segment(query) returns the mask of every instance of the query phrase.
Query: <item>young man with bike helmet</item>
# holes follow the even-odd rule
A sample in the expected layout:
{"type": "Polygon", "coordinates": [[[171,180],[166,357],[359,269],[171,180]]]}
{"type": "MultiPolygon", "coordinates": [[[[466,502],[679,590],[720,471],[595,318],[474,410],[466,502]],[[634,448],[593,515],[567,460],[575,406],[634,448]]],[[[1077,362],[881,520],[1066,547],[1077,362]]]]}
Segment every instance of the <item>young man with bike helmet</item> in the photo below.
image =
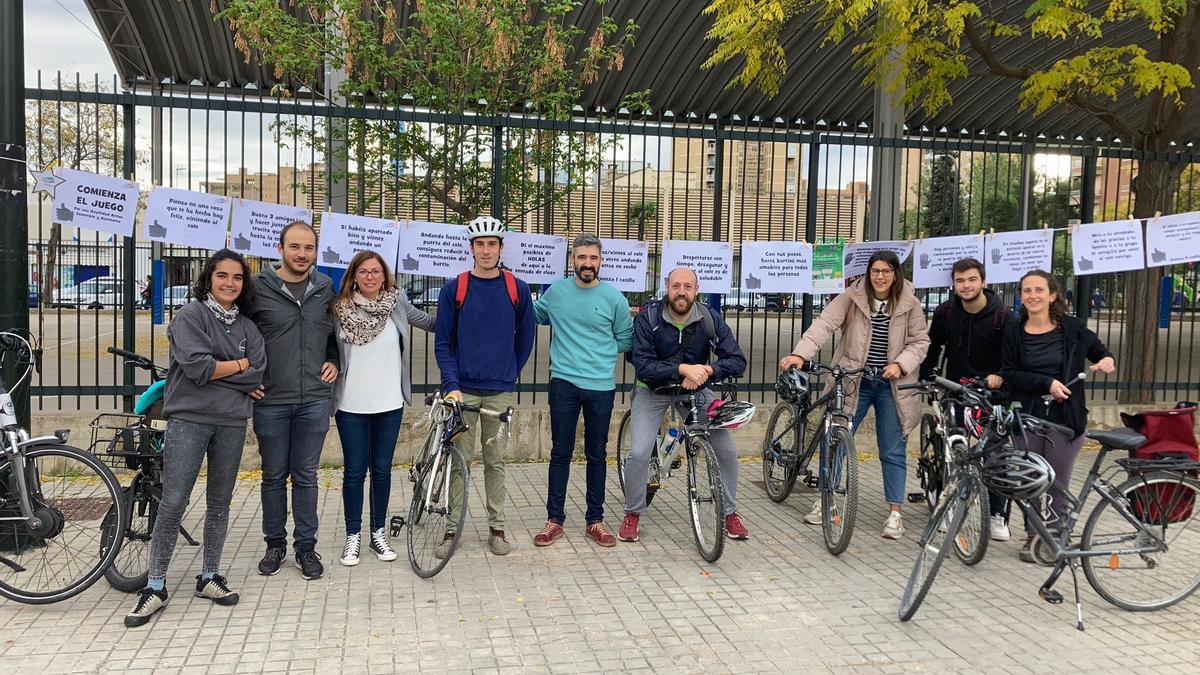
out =
{"type": "MultiPolygon", "coordinates": [[[[697,301],[700,281],[693,270],[682,266],[669,272],[664,301],[651,303],[635,319],[631,354],[637,380],[631,404],[632,437],[630,450],[624,466],[625,514],[618,536],[621,541],[638,542],[640,517],[646,507],[646,490],[649,459],[664,416],[676,397],[657,393],[653,389],[677,382],[686,390],[700,391],[703,410],[715,399],[708,383],[742,375],[746,367],[746,360],[732,332],[720,315],[697,301]]],[[[727,429],[711,429],[710,440],[717,457],[723,485],[726,532],[731,539],[746,540],[749,534],[736,510],[736,489],[739,464],[732,436],[727,429]]]]}
{"type": "MultiPolygon", "coordinates": [[[[921,366],[921,379],[930,380],[945,356],[944,378],[957,382],[964,379],[982,380],[990,390],[1000,390],[1004,384],[1001,369],[1001,347],[1006,327],[1017,322],[1015,315],[994,292],[987,288],[985,267],[979,260],[968,257],[955,262],[950,272],[955,295],[934,309],[929,331],[930,348],[921,366]]],[[[993,540],[1007,541],[1010,537],[1007,519],[1007,499],[994,493],[990,497],[990,535],[993,540]]]]}
{"type": "Polygon", "coordinates": [[[580,413],[584,416],[584,449],[587,462],[585,536],[602,546],[615,546],[616,538],[603,522],[606,474],[606,448],[616,387],[614,368],[618,354],[630,350],[633,329],[628,302],[620,291],[600,280],[599,273],[602,262],[601,240],[593,234],[577,236],[572,247],[573,278],[561,279],[550,286],[534,304],[539,321],[549,319],[553,329],[550,351],[549,399],[552,445],[548,482],[546,526],[533,538],[535,546],[548,546],[564,535],[566,491],[580,413]]]}
{"type": "MultiPolygon", "coordinates": [[[[484,216],[473,219],[466,228],[474,261],[473,269],[447,281],[440,292],[436,320],[435,355],[440,369],[442,390],[448,396],[471,405],[501,411],[513,404],[516,382],[532,351],[536,334],[535,314],[529,286],[500,265],[506,228],[497,218],[484,216]]],[[[500,421],[491,417],[468,413],[465,420],[470,428],[454,441],[469,465],[474,455],[476,434],[482,439],[485,491],[489,530],[488,548],[494,555],[506,555],[512,550],[505,534],[504,502],[506,498],[504,453],[507,443],[500,421]]],[[[461,476],[455,473],[451,488],[451,504],[460,509],[464,495],[461,476]]],[[[443,545],[434,552],[440,558],[447,554],[454,532],[447,532],[443,545]]]]}

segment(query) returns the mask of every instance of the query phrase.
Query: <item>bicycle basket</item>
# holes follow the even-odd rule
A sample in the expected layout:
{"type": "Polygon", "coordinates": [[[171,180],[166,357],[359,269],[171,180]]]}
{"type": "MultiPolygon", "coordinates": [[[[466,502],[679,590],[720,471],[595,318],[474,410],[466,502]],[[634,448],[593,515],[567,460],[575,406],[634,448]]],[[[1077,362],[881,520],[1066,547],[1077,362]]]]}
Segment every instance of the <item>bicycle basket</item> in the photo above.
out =
{"type": "MultiPolygon", "coordinates": [[[[1132,459],[1150,460],[1168,457],[1187,457],[1194,461],[1200,458],[1200,452],[1195,433],[1195,416],[1198,404],[1191,402],[1179,402],[1174,409],[1145,411],[1133,414],[1121,413],[1123,424],[1146,437],[1147,441],[1142,446],[1130,451],[1132,459]]],[[[1161,524],[1165,517],[1167,524],[1187,521],[1192,515],[1195,505],[1195,496],[1189,487],[1158,484],[1141,488],[1130,494],[1131,507],[1135,515],[1145,523],[1161,524]],[[1172,505],[1165,514],[1164,505],[1172,505]]],[[[1197,471],[1187,471],[1188,475],[1197,476],[1197,471]]]]}
{"type": "Polygon", "coordinates": [[[90,424],[91,436],[90,452],[100,458],[114,469],[136,469],[143,459],[157,455],[161,445],[155,442],[165,433],[155,425],[147,424],[146,418],[137,415],[116,413],[108,413],[97,416],[90,424]]]}

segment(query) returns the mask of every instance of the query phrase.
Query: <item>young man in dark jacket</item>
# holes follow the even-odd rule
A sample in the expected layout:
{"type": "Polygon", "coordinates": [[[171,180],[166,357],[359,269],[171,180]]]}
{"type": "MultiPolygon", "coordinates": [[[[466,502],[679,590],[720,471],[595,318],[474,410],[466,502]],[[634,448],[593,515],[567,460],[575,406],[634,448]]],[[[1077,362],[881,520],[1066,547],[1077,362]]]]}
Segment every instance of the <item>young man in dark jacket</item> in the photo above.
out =
{"type": "MultiPolygon", "coordinates": [[[[711,382],[742,375],[746,367],[746,360],[729,327],[717,313],[696,302],[699,291],[698,276],[689,268],[677,268],[668,275],[665,301],[651,304],[635,319],[631,356],[638,381],[631,404],[632,437],[630,450],[624,466],[625,514],[618,536],[621,541],[637,541],[640,516],[645,509],[649,458],[664,416],[676,398],[672,395],[655,393],[654,388],[680,382],[685,390],[701,390],[701,411],[706,410],[714,395],[706,385],[711,382]],[[714,334],[706,334],[709,325],[714,334]]],[[[738,472],[737,452],[730,432],[725,429],[712,429],[709,438],[717,455],[723,485],[726,532],[732,540],[748,539],[748,533],[736,511],[736,488],[738,472]]]]}
{"type": "MultiPolygon", "coordinates": [[[[944,377],[954,382],[966,378],[984,380],[989,389],[998,390],[1005,386],[1001,371],[1001,345],[1006,327],[1017,322],[1015,316],[996,294],[986,288],[984,264],[973,258],[964,258],[953,264],[951,273],[955,295],[935,309],[929,330],[930,344],[928,353],[921,367],[921,379],[929,379],[945,355],[944,377]]],[[[990,535],[993,540],[1007,541],[1010,535],[1006,517],[1007,500],[994,494],[990,499],[990,535]]]]}
{"type": "Polygon", "coordinates": [[[323,575],[323,566],[315,549],[318,526],[317,505],[317,468],[329,424],[332,386],[339,372],[339,353],[328,308],[335,295],[331,278],[315,270],[317,236],[311,225],[298,220],[281,229],[279,249],[283,264],[277,269],[269,265],[253,277],[256,299],[247,313],[264,337],[268,359],[261,397],[254,406],[253,425],[262,459],[262,482],[263,532],[268,549],[258,568],[261,575],[276,575],[286,554],[288,501],[287,482],[291,478],[292,513],[294,522],[293,541],[296,565],[305,579],[317,579],[323,575]]]}

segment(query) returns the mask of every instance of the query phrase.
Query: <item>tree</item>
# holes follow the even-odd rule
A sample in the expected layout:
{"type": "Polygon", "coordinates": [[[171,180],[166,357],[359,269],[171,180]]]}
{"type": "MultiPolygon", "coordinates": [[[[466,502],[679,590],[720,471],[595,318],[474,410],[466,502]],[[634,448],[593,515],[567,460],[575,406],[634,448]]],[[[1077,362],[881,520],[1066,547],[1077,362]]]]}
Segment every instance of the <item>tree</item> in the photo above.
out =
{"type": "Polygon", "coordinates": [[[650,201],[641,201],[629,205],[627,208],[627,219],[630,231],[636,231],[638,239],[645,240],[647,222],[656,222],[658,213],[658,206],[656,202],[650,201]]]}
{"type": "Polygon", "coordinates": [[[940,154],[933,157],[929,180],[924,189],[921,207],[920,236],[927,237],[938,237],[958,234],[962,234],[966,223],[965,212],[963,208],[962,189],[959,173],[957,157],[951,154],[940,154]]]}
{"type": "MultiPolygon", "coordinates": [[[[906,105],[921,105],[930,116],[952,103],[949,84],[964,78],[988,75],[1021,82],[1020,106],[1040,114],[1062,103],[1099,120],[1142,156],[1131,187],[1134,194],[1133,217],[1144,218],[1171,212],[1185,162],[1169,152],[1195,114],[1196,84],[1200,77],[1200,2],[1189,0],[1090,3],[1079,0],[1041,0],[1029,4],[1022,19],[1006,21],[1002,9],[1010,5],[956,1],[931,3],[914,0],[711,0],[705,11],[716,16],[709,36],[719,41],[706,66],[745,59],[731,85],[756,86],[768,93],[777,93],[788,66],[780,38],[785,26],[798,19],[815,20],[818,30],[828,31],[827,41],[839,43],[854,35],[859,64],[867,73],[866,84],[902,85],[906,105]],[[1136,98],[1146,100],[1137,117],[1129,116],[1114,104],[1136,98]],[[1055,59],[1042,47],[1050,40],[1070,47],[1069,55],[1055,59]],[[1004,61],[996,47],[1003,42],[1006,54],[1020,53],[1021,63],[1004,61]],[[1147,36],[1136,42],[1121,43],[1119,36],[1147,36]],[[969,68],[972,57],[984,63],[982,72],[969,68]]],[[[1156,314],[1161,268],[1152,268],[1127,275],[1126,297],[1141,300],[1126,307],[1122,366],[1133,386],[1121,390],[1122,403],[1151,403],[1157,347],[1156,314]]]]}
{"type": "MultiPolygon", "coordinates": [[[[461,118],[445,123],[408,123],[401,132],[395,120],[329,118],[313,124],[282,122],[279,133],[359,168],[353,175],[364,207],[397,187],[409,190],[418,207],[433,200],[462,222],[493,210],[493,175],[498,171],[502,179],[504,219],[511,222],[564,197],[594,175],[603,153],[616,139],[587,134],[510,127],[500,140],[501,155],[493,157],[497,118],[517,112],[550,120],[569,120],[586,84],[594,82],[605,70],[620,70],[638,29],[631,21],[622,28],[606,15],[589,37],[566,20],[577,4],[566,0],[422,0],[412,3],[377,0],[297,0],[289,3],[229,0],[218,18],[228,20],[243,56],[275,65],[276,75],[318,92],[326,66],[342,67],[346,77],[337,90],[325,93],[333,102],[384,109],[443,113],[461,118]],[[397,7],[409,9],[402,17],[397,7]]],[[[625,105],[634,111],[645,107],[645,91],[627,97],[625,105]]],[[[281,84],[274,93],[291,97],[298,92],[281,84]]],[[[335,179],[350,177],[348,170],[331,173],[335,179]]]]}

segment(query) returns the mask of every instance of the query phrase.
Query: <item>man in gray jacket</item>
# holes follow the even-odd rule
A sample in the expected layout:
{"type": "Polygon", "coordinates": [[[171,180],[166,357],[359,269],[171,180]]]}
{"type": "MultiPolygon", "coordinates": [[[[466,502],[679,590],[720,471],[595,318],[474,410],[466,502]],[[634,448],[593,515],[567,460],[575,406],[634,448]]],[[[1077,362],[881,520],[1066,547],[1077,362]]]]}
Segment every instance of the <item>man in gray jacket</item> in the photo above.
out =
{"type": "Polygon", "coordinates": [[[254,407],[253,425],[262,459],[261,492],[264,536],[268,549],[259,566],[260,575],[276,575],[287,552],[287,481],[290,476],[294,526],[293,537],[296,565],[305,579],[317,579],[323,575],[323,566],[315,550],[317,529],[317,469],[331,414],[332,384],[338,376],[339,354],[328,304],[336,297],[331,278],[314,270],[317,252],[317,236],[311,225],[298,220],[281,229],[279,249],[283,264],[277,269],[268,265],[253,278],[256,298],[247,315],[254,321],[266,342],[267,364],[261,396],[254,407]]]}

